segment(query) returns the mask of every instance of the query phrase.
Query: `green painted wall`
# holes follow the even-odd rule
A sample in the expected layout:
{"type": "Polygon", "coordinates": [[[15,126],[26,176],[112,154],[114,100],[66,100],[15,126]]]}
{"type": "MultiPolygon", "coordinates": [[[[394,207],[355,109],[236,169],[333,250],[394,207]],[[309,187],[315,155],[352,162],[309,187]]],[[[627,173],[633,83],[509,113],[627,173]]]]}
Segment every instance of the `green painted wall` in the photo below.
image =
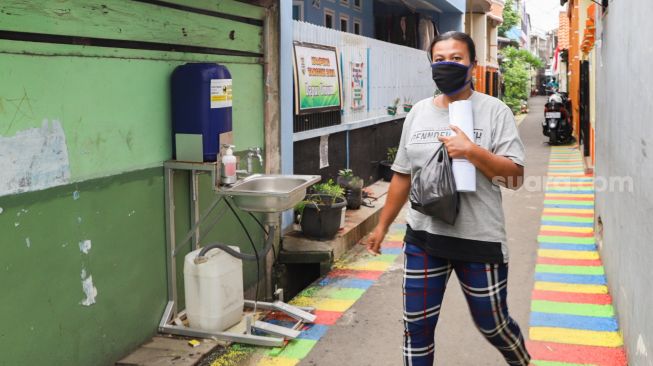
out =
{"type": "MultiPolygon", "coordinates": [[[[9,44],[13,49],[22,46],[26,49],[48,52],[44,48],[60,48],[69,49],[75,46],[48,45],[44,47],[20,42],[0,41],[0,135],[11,136],[22,130],[41,126],[43,120],[59,120],[65,132],[70,164],[71,181],[77,181],[147,167],[157,166],[171,157],[170,136],[169,77],[175,67],[188,61],[211,61],[224,64],[230,71],[234,80],[234,105],[233,109],[235,145],[244,147],[263,143],[263,95],[262,68],[260,64],[225,62],[219,57],[184,55],[184,60],[153,59],[134,59],[134,51],[113,53],[119,57],[52,56],[12,54],[1,51],[9,44]]],[[[139,51],[148,54],[159,52],[139,51]]]]}
{"type": "Polygon", "coordinates": [[[0,341],[3,355],[0,365],[106,365],[121,353],[135,347],[154,332],[153,326],[163,309],[165,293],[165,238],[162,228],[163,192],[162,168],[146,170],[42,191],[1,198],[0,231],[2,235],[0,287],[5,295],[0,305],[0,341]],[[85,297],[81,284],[82,269],[91,275],[98,292],[95,305],[83,307],[80,303],[85,297]],[[79,242],[91,239],[92,247],[87,255],[80,251],[79,242]]]}
{"type": "MultiPolygon", "coordinates": [[[[162,162],[171,157],[170,135],[169,76],[175,67],[187,62],[215,62],[227,65],[234,79],[234,143],[240,148],[263,145],[263,70],[258,58],[108,48],[0,40],[0,138],[9,138],[53,120],[61,121],[71,171],[68,183],[43,190],[7,195],[0,190],[0,288],[4,293],[0,306],[0,365],[110,365],[153,335],[166,302],[165,230],[162,162]],[[91,276],[97,293],[94,305],[83,306],[82,275],[91,276]],[[92,245],[87,255],[80,250],[79,243],[89,239],[92,245]]],[[[120,1],[49,1],[39,2],[11,0],[0,3],[0,30],[5,30],[190,44],[261,53],[261,27],[141,3],[120,1]],[[235,29],[236,40],[224,39],[224,32],[235,29]],[[180,25],[188,35],[181,35],[180,25]]],[[[262,20],[263,9],[233,1],[203,0],[177,2],[183,4],[262,20]]],[[[227,214],[206,241],[217,240],[241,246],[244,252],[252,252],[234,217],[227,214]]],[[[175,177],[178,238],[189,228],[188,175],[175,177]]],[[[245,264],[245,284],[250,288],[255,282],[256,265],[245,264]]],[[[242,215],[260,247],[263,237],[250,218],[242,215]]],[[[209,183],[205,177],[201,181],[201,198],[211,198],[209,183]]],[[[180,255],[179,290],[183,296],[180,255]]]]}

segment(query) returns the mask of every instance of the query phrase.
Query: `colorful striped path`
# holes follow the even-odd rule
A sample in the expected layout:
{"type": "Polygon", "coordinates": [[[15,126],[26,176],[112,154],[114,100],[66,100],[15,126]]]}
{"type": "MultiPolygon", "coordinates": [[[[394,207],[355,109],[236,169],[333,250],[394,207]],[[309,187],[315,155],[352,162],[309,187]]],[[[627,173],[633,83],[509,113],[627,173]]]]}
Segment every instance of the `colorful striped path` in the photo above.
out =
{"type": "MultiPolygon", "coordinates": [[[[233,353],[243,354],[243,349],[247,349],[249,353],[246,358],[257,360],[246,364],[261,366],[293,366],[299,363],[328,331],[329,327],[335,324],[338,320],[393,264],[402,251],[405,223],[395,223],[391,227],[385,241],[382,246],[382,254],[378,256],[369,255],[366,251],[347,257],[335,264],[333,270],[326,276],[319,280],[296,296],[290,303],[299,306],[311,306],[316,308],[317,319],[315,324],[306,325],[298,338],[290,341],[282,348],[262,348],[234,345],[220,358],[212,362],[210,366],[221,366],[242,365],[245,360],[245,356],[235,357],[233,353]]],[[[282,314],[271,314],[265,321],[288,327],[296,322],[282,314]]]]}
{"type": "Polygon", "coordinates": [[[585,174],[581,155],[576,146],[552,147],[540,231],[538,238],[539,245],[532,299],[528,349],[533,358],[532,364],[539,366],[626,366],[627,362],[622,339],[608,290],[604,269],[594,240],[594,192],[593,177],[585,174]]]}

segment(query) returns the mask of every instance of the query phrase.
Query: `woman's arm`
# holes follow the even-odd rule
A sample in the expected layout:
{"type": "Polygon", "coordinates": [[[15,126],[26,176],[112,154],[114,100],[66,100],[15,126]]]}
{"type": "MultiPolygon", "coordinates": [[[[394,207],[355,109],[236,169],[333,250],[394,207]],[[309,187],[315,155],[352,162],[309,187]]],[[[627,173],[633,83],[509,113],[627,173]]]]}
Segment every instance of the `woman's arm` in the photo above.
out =
{"type": "Polygon", "coordinates": [[[449,137],[439,137],[440,141],[444,143],[451,158],[464,158],[471,162],[485,176],[494,183],[498,184],[510,189],[518,189],[523,184],[524,168],[506,157],[494,154],[472,142],[465,134],[465,133],[456,126],[451,125],[450,127],[457,135],[449,137]]]}
{"type": "Polygon", "coordinates": [[[408,174],[403,174],[395,172],[391,181],[386,202],[381,212],[378,224],[372,232],[365,243],[369,252],[375,255],[380,254],[380,247],[387,232],[389,227],[398,215],[408,198],[411,182],[411,176],[408,174]]]}

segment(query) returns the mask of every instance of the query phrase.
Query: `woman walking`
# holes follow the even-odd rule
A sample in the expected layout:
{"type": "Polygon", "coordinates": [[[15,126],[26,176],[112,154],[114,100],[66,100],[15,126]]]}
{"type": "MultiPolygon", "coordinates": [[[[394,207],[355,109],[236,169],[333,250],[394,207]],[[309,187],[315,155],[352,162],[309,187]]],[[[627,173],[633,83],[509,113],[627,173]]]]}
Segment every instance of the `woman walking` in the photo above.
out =
{"type": "Polygon", "coordinates": [[[368,251],[379,255],[380,246],[390,226],[407,200],[411,186],[411,175],[421,168],[443,143],[451,158],[465,158],[476,167],[476,192],[460,192],[460,210],[454,226],[411,209],[407,218],[408,223],[404,240],[404,340],[403,351],[404,365],[417,366],[432,366],[434,361],[434,336],[446,285],[452,271],[456,272],[476,326],[484,337],[502,354],[508,365],[528,365],[530,360],[519,326],[508,314],[507,303],[508,254],[500,186],[518,190],[523,180],[525,152],[511,110],[499,99],[473,91],[472,78],[476,64],[476,54],[473,40],[466,34],[459,32],[447,32],[435,38],[430,47],[433,79],[442,94],[421,101],[415,105],[405,120],[397,156],[392,168],[395,172],[379,222],[367,241],[368,251]],[[467,136],[458,128],[450,125],[448,109],[449,104],[461,100],[470,100],[473,108],[474,136],[467,136]]]}

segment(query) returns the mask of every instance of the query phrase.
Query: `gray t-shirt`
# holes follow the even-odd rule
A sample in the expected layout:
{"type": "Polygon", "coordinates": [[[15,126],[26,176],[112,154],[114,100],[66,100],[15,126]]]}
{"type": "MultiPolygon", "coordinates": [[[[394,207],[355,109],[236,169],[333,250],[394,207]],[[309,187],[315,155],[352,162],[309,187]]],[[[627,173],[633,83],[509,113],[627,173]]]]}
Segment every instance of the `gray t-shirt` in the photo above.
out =
{"type": "MultiPolygon", "coordinates": [[[[460,210],[455,225],[450,225],[442,221],[410,209],[407,220],[411,229],[438,235],[489,242],[500,242],[505,262],[509,261],[506,243],[505,223],[502,203],[501,188],[494,184],[477,169],[476,174],[476,192],[460,192],[460,210]]],[[[416,103],[405,119],[399,147],[392,169],[396,172],[413,175],[441,145],[438,136],[451,136],[452,132],[449,127],[450,122],[448,109],[435,106],[431,97],[416,103]]],[[[507,157],[517,164],[525,167],[525,151],[512,112],[503,102],[489,95],[474,92],[471,96],[474,124],[474,140],[476,144],[495,154],[507,157]]]]}

